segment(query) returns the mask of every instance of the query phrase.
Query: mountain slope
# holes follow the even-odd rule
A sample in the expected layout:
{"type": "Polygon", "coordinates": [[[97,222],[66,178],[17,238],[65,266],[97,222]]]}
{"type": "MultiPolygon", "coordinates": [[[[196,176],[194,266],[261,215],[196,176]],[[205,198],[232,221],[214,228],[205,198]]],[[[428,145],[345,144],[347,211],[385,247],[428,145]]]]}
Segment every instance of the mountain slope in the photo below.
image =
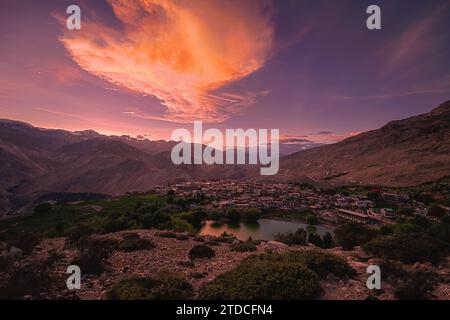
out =
{"type": "Polygon", "coordinates": [[[303,151],[291,155],[281,160],[280,178],[291,179],[304,176],[319,180],[334,181],[392,186],[416,185],[427,182],[436,180],[450,175],[450,101],[447,101],[429,113],[401,120],[391,122],[379,129],[363,133],[337,143],[303,151]]]}

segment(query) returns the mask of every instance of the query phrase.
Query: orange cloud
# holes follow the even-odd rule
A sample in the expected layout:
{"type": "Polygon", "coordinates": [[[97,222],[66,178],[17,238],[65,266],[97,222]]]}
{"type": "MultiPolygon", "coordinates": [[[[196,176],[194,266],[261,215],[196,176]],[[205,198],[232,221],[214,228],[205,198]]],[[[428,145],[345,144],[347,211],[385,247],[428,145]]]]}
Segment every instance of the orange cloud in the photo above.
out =
{"type": "Polygon", "coordinates": [[[237,95],[218,95],[213,92],[229,83],[244,78],[262,67],[269,56],[272,46],[273,29],[270,3],[265,1],[205,0],[188,1],[184,0],[108,0],[116,16],[123,26],[120,31],[94,21],[82,21],[82,31],[66,31],[61,41],[75,62],[86,71],[110,82],[144,94],[152,95],[158,98],[167,109],[163,118],[173,121],[185,122],[200,119],[207,121],[224,121],[233,105],[241,105],[253,100],[247,96],[241,97],[237,95]]]}

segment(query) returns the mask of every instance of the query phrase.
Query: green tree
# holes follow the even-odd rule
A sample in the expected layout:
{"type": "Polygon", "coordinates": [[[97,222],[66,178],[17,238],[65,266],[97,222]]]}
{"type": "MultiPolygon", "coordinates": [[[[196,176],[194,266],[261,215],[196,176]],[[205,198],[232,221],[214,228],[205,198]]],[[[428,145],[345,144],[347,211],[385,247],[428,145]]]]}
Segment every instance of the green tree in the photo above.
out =
{"type": "Polygon", "coordinates": [[[310,234],[308,240],[309,243],[313,244],[318,247],[323,247],[323,242],[321,236],[317,234],[310,234]]]}
{"type": "Polygon", "coordinates": [[[328,232],[327,231],[323,237],[323,248],[332,248],[333,246],[333,239],[332,235],[328,232]]]}
{"type": "Polygon", "coordinates": [[[309,225],[317,225],[318,221],[318,220],[317,216],[313,215],[309,214],[311,215],[307,215],[306,219],[306,223],[309,225]]]}
{"type": "Polygon", "coordinates": [[[337,227],[335,231],[335,235],[336,239],[340,246],[342,246],[344,250],[353,250],[354,247],[361,245],[368,242],[376,236],[377,234],[376,230],[367,227],[361,224],[350,222],[351,223],[346,223],[337,227]]]}
{"type": "Polygon", "coordinates": [[[244,213],[244,220],[247,222],[256,222],[260,219],[261,215],[261,210],[254,208],[250,208],[252,209],[247,209],[244,213]]]}
{"type": "Polygon", "coordinates": [[[241,218],[240,212],[237,209],[233,208],[229,208],[227,212],[227,217],[230,222],[239,222],[241,218]]]}

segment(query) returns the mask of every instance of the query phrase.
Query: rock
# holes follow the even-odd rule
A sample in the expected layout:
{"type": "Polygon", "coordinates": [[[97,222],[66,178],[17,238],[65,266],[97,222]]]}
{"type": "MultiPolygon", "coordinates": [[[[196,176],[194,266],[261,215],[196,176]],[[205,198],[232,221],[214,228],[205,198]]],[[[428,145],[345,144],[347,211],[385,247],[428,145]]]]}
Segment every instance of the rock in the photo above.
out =
{"type": "Polygon", "coordinates": [[[269,241],[268,240],[267,245],[274,247],[287,247],[289,246],[281,242],[275,241],[269,241]]]}
{"type": "Polygon", "coordinates": [[[23,250],[19,248],[13,247],[11,247],[9,251],[9,256],[12,257],[22,256],[23,254],[23,250]]]}

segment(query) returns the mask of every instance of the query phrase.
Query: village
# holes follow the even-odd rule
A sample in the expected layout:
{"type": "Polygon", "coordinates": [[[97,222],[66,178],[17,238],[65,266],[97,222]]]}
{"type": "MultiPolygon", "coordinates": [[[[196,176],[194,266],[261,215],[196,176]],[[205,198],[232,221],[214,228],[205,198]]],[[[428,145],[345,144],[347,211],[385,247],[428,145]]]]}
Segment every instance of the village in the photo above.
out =
{"type": "MultiPolygon", "coordinates": [[[[230,208],[242,209],[257,208],[267,212],[309,211],[321,217],[323,221],[334,224],[340,221],[345,220],[366,224],[376,225],[391,224],[398,217],[406,213],[423,216],[433,220],[438,220],[429,214],[429,206],[422,202],[412,199],[408,193],[396,193],[380,190],[369,192],[350,193],[346,191],[340,193],[333,190],[318,190],[309,184],[287,183],[271,183],[247,180],[243,181],[222,181],[188,182],[180,183],[166,187],[159,186],[155,188],[155,192],[162,193],[170,192],[179,197],[189,197],[205,199],[209,207],[221,210],[226,210],[230,208]]],[[[438,207],[446,214],[450,214],[450,207],[439,205],[438,207]]]]}

